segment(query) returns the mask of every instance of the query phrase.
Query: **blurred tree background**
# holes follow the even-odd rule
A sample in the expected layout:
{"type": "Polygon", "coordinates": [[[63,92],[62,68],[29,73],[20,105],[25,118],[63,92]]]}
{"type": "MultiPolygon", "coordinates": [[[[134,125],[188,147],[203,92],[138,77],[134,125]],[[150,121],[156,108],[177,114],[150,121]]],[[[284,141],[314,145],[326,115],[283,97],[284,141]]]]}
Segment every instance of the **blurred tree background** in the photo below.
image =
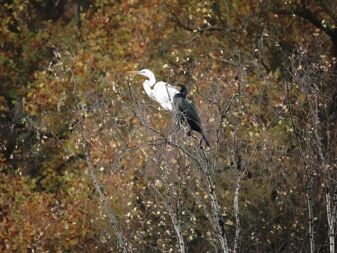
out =
{"type": "Polygon", "coordinates": [[[336,157],[337,147],[337,2],[333,0],[255,0],[251,1],[225,0],[204,1],[186,0],[30,0],[0,0],[0,252],[335,252],[337,193],[336,157]],[[131,78],[126,71],[148,68],[154,71],[158,80],[164,80],[173,85],[187,84],[189,95],[198,108],[211,148],[201,150],[196,139],[174,130],[175,124],[171,113],[163,110],[143,93],[142,78],[131,78]]]}

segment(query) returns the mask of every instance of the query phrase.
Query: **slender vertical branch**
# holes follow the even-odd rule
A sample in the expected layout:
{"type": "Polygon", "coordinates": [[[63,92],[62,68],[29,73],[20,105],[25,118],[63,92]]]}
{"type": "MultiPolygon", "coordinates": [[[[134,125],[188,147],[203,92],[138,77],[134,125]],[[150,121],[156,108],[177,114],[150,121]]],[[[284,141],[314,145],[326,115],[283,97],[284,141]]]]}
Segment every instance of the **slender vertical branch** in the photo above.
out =
{"type": "Polygon", "coordinates": [[[234,242],[233,253],[235,253],[239,252],[239,244],[241,232],[240,216],[238,215],[240,214],[239,207],[239,199],[240,185],[241,179],[243,175],[244,172],[242,172],[237,179],[236,186],[236,188],[234,198],[234,202],[233,204],[235,217],[236,223],[236,228],[234,242]]]}
{"type": "Polygon", "coordinates": [[[179,242],[180,251],[183,253],[185,253],[185,244],[183,236],[181,231],[180,220],[180,216],[181,208],[180,210],[181,202],[182,185],[181,180],[182,180],[181,175],[181,166],[179,166],[178,171],[179,178],[178,182],[179,188],[178,186],[179,191],[178,196],[176,203],[175,210],[175,215],[177,222],[178,226],[179,225],[176,229],[176,232],[178,236],[179,242]]]}
{"type": "Polygon", "coordinates": [[[285,84],[285,92],[286,98],[287,108],[289,112],[291,124],[292,126],[293,132],[295,135],[296,142],[301,156],[304,163],[304,166],[307,171],[308,169],[308,163],[303,150],[300,139],[300,136],[297,129],[295,122],[291,104],[290,101],[289,94],[290,90],[289,85],[286,81],[285,84]]]}
{"type": "Polygon", "coordinates": [[[234,135],[233,141],[234,145],[232,159],[238,174],[235,191],[233,205],[234,212],[236,223],[235,236],[234,238],[233,253],[235,253],[239,252],[240,241],[241,231],[240,215],[239,202],[239,196],[241,184],[241,180],[245,173],[247,167],[243,167],[242,162],[239,146],[236,142],[236,135],[234,135]]]}
{"type": "Polygon", "coordinates": [[[329,243],[330,253],[334,253],[335,251],[335,224],[336,218],[333,212],[336,212],[334,211],[335,207],[333,206],[334,204],[331,200],[331,195],[330,188],[331,187],[327,186],[326,193],[326,206],[328,223],[329,230],[328,228],[329,236],[329,243]]]}
{"type": "Polygon", "coordinates": [[[313,194],[312,190],[313,186],[313,179],[311,178],[308,183],[307,190],[307,201],[308,207],[309,231],[310,249],[310,253],[314,253],[315,252],[315,248],[314,231],[314,225],[313,206],[313,194]]]}
{"type": "Polygon", "coordinates": [[[224,253],[228,253],[229,252],[228,247],[227,240],[224,228],[224,222],[220,212],[220,209],[218,201],[215,192],[215,186],[212,179],[211,175],[208,173],[203,175],[207,176],[206,177],[208,186],[208,192],[210,196],[211,200],[211,206],[213,215],[213,219],[214,219],[217,231],[218,238],[220,242],[221,246],[222,249],[224,253]]]}

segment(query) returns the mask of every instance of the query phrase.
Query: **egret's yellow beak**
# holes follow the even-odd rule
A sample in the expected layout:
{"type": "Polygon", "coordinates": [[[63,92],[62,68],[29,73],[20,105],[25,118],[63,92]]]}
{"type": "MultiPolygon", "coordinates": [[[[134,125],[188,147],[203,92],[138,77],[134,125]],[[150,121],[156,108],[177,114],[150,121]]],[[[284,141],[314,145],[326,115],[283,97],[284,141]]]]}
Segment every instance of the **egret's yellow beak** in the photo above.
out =
{"type": "Polygon", "coordinates": [[[132,75],[139,74],[139,71],[128,71],[125,73],[130,74],[134,74],[132,75]]]}

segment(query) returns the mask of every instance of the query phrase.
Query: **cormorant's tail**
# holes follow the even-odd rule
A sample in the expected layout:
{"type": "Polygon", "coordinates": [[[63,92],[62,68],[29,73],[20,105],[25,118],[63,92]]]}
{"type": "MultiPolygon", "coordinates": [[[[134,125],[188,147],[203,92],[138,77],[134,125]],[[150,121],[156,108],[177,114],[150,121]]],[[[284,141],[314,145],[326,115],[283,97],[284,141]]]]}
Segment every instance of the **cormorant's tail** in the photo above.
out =
{"type": "Polygon", "coordinates": [[[202,133],[202,141],[204,141],[209,148],[210,146],[210,145],[206,137],[202,131],[201,135],[202,133]]]}

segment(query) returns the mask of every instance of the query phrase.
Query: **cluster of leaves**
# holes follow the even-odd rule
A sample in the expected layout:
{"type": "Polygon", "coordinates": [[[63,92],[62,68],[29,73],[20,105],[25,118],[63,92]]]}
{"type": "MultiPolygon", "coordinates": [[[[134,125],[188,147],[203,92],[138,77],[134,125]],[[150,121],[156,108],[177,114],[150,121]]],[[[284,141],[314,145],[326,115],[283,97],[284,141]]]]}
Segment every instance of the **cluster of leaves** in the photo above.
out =
{"type": "Polygon", "coordinates": [[[0,6],[0,159],[0,251],[5,252],[25,251],[80,252],[116,252],[122,248],[138,252],[177,252],[181,247],[178,242],[182,237],[189,252],[217,252],[220,247],[216,222],[212,215],[214,193],[208,188],[209,178],[197,166],[195,160],[211,161],[213,178],[224,230],[230,248],[238,238],[241,252],[294,252],[309,251],[307,187],[309,181],[314,181],[315,192],[312,205],[314,209],[316,248],[326,248],[328,244],[325,194],[327,186],[335,189],[337,96],[336,74],[337,70],[337,21],[334,1],[209,1],[149,0],[107,1],[103,0],[53,1],[16,1],[6,0],[0,6]],[[154,70],[156,77],[174,84],[188,84],[190,98],[196,104],[212,147],[203,154],[198,148],[198,141],[174,130],[171,114],[162,110],[143,93],[139,78],[130,79],[125,72],[144,67],[154,70]],[[238,189],[240,213],[232,206],[238,189]],[[238,225],[241,229],[237,238],[238,225]]]}

